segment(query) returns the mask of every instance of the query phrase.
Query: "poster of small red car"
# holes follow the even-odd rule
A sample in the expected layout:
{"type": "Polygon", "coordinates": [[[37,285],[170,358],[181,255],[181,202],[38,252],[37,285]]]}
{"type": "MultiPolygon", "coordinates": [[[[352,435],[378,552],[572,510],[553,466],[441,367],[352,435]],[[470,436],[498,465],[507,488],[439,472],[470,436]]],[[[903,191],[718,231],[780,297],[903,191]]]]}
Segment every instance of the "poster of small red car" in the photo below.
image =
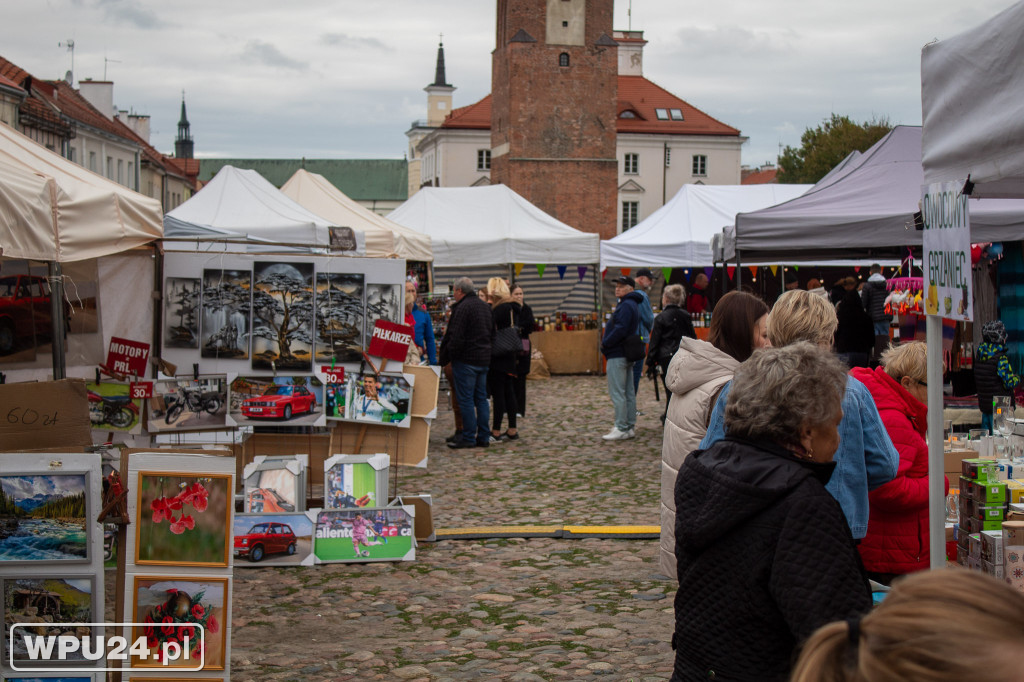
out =
{"type": "Polygon", "coordinates": [[[242,415],[248,418],[277,418],[288,420],[295,414],[308,413],[315,409],[316,401],[316,396],[304,386],[282,385],[273,385],[268,387],[262,395],[249,398],[243,401],[241,408],[242,415]]]}

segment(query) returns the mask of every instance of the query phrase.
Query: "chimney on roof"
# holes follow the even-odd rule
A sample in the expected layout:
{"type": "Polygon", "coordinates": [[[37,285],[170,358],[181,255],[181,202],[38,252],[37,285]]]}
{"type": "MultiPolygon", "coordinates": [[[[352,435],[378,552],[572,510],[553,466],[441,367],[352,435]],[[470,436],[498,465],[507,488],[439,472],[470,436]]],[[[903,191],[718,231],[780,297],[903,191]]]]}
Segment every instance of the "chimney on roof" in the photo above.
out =
{"type": "Polygon", "coordinates": [[[431,127],[439,127],[443,122],[446,116],[451,112],[453,99],[452,94],[456,88],[446,82],[446,77],[443,42],[440,42],[438,48],[434,82],[424,88],[428,95],[428,108],[427,125],[431,127]]]}
{"type": "Polygon", "coordinates": [[[133,113],[127,110],[119,110],[117,118],[131,129],[148,144],[150,141],[150,117],[147,115],[141,115],[133,113]]]}
{"type": "Polygon", "coordinates": [[[643,40],[643,31],[633,31],[613,31],[613,38],[618,44],[618,74],[624,76],[643,76],[642,61],[643,48],[647,41],[643,40]]]}
{"type": "Polygon", "coordinates": [[[109,119],[113,119],[117,112],[113,102],[113,89],[114,85],[112,81],[95,81],[89,78],[79,81],[79,93],[94,107],[103,115],[109,119]]]}

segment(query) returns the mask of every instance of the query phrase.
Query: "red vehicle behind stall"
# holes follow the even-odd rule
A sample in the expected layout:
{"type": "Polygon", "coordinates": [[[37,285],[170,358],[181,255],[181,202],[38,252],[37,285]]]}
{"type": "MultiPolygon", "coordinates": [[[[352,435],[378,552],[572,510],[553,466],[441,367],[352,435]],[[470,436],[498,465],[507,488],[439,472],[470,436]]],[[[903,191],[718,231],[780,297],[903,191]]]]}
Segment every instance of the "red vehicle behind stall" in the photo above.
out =
{"type": "Polygon", "coordinates": [[[51,304],[49,285],[44,277],[24,274],[0,276],[0,354],[11,353],[18,345],[34,345],[33,337],[49,339],[52,335],[51,322],[51,304]]]}

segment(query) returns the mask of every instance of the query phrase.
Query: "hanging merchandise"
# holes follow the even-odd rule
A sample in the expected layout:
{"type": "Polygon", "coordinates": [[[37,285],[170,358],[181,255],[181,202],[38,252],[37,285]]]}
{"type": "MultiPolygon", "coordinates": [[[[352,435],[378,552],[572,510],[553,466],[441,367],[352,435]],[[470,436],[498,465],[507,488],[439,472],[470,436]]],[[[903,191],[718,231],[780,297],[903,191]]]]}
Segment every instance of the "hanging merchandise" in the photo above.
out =
{"type": "Polygon", "coordinates": [[[892,292],[886,300],[885,305],[885,314],[912,315],[923,315],[924,311],[922,306],[923,286],[923,279],[919,277],[901,277],[888,279],[886,286],[892,292]]]}

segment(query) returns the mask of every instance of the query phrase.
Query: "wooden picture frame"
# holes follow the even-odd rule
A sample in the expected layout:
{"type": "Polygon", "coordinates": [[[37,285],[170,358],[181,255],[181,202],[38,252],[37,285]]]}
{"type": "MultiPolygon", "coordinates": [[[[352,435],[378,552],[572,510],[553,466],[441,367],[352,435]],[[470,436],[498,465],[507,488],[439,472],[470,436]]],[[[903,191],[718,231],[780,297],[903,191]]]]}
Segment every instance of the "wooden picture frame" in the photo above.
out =
{"type": "Polygon", "coordinates": [[[61,565],[90,564],[95,549],[96,535],[93,507],[91,472],[87,470],[47,470],[39,467],[35,470],[15,464],[13,472],[0,474],[0,566],[15,566],[57,564],[61,565]],[[66,520],[72,514],[75,520],[72,524],[66,520]]]}
{"type": "MultiPolygon", "coordinates": [[[[45,622],[50,633],[64,623],[97,623],[102,621],[101,615],[103,611],[102,589],[97,593],[97,576],[89,574],[73,576],[45,573],[41,575],[7,575],[0,578],[0,619],[3,623],[3,640],[0,644],[0,653],[5,664],[13,658],[17,661],[32,661],[27,657],[19,657],[19,648],[12,652],[7,650],[11,640],[10,624],[27,621],[37,617],[51,620],[45,622]]],[[[66,663],[88,663],[83,655],[80,659],[69,659],[66,663]]],[[[49,661],[46,665],[58,665],[65,662],[49,661]]],[[[89,628],[94,636],[96,628],[89,628]]],[[[44,666],[41,661],[32,662],[44,666]]]]}
{"type": "Polygon", "coordinates": [[[228,474],[168,472],[164,471],[139,471],[136,483],[137,497],[134,561],[136,565],[165,565],[211,567],[227,567],[229,563],[230,541],[230,525],[233,503],[232,476],[228,474]]]}
{"type": "MultiPolygon", "coordinates": [[[[205,627],[205,660],[203,670],[225,670],[227,663],[227,632],[231,592],[229,577],[185,576],[153,576],[136,574],[133,578],[131,595],[132,607],[132,623],[154,622],[151,632],[149,628],[132,627],[131,641],[145,636],[152,652],[158,651],[162,643],[168,636],[157,625],[169,616],[173,623],[197,623],[205,627]]],[[[198,663],[194,657],[178,666],[149,660],[154,656],[145,661],[131,657],[131,669],[157,668],[170,671],[176,668],[194,667],[198,663]]],[[[199,642],[194,642],[190,656],[197,656],[199,642]]]]}

